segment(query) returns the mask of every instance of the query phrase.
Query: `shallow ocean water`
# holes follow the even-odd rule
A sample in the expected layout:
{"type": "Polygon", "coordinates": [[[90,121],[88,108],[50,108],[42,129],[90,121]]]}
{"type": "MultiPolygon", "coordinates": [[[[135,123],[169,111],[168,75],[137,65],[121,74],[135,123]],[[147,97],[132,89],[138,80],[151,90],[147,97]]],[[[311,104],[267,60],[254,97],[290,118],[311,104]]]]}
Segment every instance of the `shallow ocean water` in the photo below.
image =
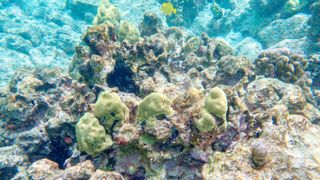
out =
{"type": "Polygon", "coordinates": [[[320,176],[319,138],[320,126],[320,2],[315,0],[115,0],[17,0],[0,0],[0,179],[101,179],[102,177],[123,179],[217,179],[290,178],[313,179],[320,176]],[[282,168],[287,163],[292,167],[282,168]],[[272,175],[277,170],[280,175],[272,175]]]}

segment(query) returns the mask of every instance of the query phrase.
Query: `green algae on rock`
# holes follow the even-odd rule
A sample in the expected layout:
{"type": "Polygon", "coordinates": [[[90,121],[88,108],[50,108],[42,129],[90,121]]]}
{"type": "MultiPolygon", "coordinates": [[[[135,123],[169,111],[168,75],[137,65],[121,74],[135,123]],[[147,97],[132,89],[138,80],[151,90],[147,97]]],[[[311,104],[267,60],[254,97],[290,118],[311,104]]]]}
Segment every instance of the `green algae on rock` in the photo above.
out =
{"type": "Polygon", "coordinates": [[[94,115],[89,113],[85,113],[80,119],[76,126],[76,133],[79,149],[81,151],[85,151],[87,154],[95,156],[108,148],[112,146],[113,142],[110,135],[106,134],[106,132],[104,128],[100,125],[98,120],[94,115]]]}
{"type": "Polygon", "coordinates": [[[145,122],[147,126],[152,127],[154,127],[156,124],[158,116],[164,115],[167,116],[171,116],[174,112],[172,108],[171,107],[171,101],[169,98],[162,94],[158,93],[151,93],[151,94],[144,98],[138,107],[137,118],[138,123],[145,122]]]}

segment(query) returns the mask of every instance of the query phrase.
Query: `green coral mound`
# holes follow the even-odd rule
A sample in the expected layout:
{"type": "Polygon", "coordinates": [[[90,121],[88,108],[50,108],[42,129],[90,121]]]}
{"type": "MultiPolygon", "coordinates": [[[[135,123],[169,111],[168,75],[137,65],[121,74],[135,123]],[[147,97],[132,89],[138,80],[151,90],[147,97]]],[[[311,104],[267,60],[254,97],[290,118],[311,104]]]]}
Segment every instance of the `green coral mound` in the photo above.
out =
{"type": "Polygon", "coordinates": [[[227,123],[226,120],[226,116],[228,108],[228,105],[227,98],[223,90],[217,87],[214,87],[210,92],[206,98],[204,108],[201,112],[201,118],[195,121],[195,124],[197,128],[200,132],[207,132],[211,131],[216,128],[218,123],[216,122],[216,118],[214,117],[222,118],[223,120],[222,126],[220,127],[222,130],[226,128],[227,123]]]}
{"type": "Polygon", "coordinates": [[[117,36],[120,41],[128,41],[130,43],[135,43],[139,41],[140,33],[138,28],[132,24],[126,21],[124,21],[120,26],[118,30],[117,31],[117,36]]]}
{"type": "Polygon", "coordinates": [[[207,132],[211,131],[216,127],[216,123],[214,117],[212,117],[210,113],[209,114],[206,110],[202,110],[201,113],[201,118],[199,120],[195,121],[195,124],[197,128],[200,132],[207,132]]]}
{"type": "Polygon", "coordinates": [[[94,114],[99,118],[106,129],[107,130],[114,126],[115,122],[116,123],[122,124],[121,123],[129,118],[129,110],[127,106],[123,103],[117,93],[113,92],[104,92],[99,95],[99,96],[97,101],[95,105],[94,114]]]}
{"type": "Polygon", "coordinates": [[[98,154],[105,150],[109,147],[112,146],[113,142],[110,136],[106,134],[105,129],[100,125],[98,120],[93,114],[89,113],[85,113],[80,119],[76,126],[76,135],[80,151],[84,151],[90,155],[96,156],[98,154]]]}
{"type": "Polygon", "coordinates": [[[223,119],[226,120],[226,116],[228,108],[228,105],[227,98],[223,90],[217,87],[214,87],[210,92],[205,101],[205,107],[206,111],[215,116],[223,119]]]}
{"type": "Polygon", "coordinates": [[[144,98],[138,107],[137,117],[137,121],[140,122],[146,122],[146,126],[149,127],[154,127],[156,124],[157,120],[157,116],[163,115],[170,116],[174,113],[174,111],[171,107],[171,103],[172,103],[168,97],[159,93],[151,93],[151,94],[144,98]]]}

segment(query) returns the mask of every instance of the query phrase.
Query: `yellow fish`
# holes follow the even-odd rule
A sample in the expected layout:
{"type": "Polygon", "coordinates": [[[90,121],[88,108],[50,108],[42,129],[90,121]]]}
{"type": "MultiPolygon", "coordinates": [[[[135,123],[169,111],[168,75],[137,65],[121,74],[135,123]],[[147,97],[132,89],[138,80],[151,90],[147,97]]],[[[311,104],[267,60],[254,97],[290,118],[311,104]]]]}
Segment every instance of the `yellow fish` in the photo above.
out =
{"type": "Polygon", "coordinates": [[[169,16],[173,13],[174,14],[176,14],[176,10],[177,12],[176,8],[174,8],[173,4],[169,2],[165,2],[167,3],[163,3],[161,9],[161,10],[165,15],[169,16]]]}

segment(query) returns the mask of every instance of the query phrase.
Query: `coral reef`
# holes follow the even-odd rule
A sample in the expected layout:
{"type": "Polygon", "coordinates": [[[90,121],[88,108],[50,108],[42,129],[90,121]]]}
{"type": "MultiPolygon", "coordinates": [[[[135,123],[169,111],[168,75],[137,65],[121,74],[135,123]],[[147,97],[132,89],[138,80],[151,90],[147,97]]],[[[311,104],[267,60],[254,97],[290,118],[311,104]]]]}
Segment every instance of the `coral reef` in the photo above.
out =
{"type": "MultiPolygon", "coordinates": [[[[278,47],[285,47],[293,49],[297,52],[310,55],[319,51],[318,45],[318,6],[316,0],[249,0],[239,1],[231,0],[223,1],[219,0],[213,1],[186,0],[182,1],[176,0],[170,1],[177,10],[177,13],[167,16],[160,11],[161,4],[167,2],[163,0],[148,0],[144,1],[124,0],[104,0],[100,1],[88,0],[58,0],[54,2],[45,2],[34,0],[29,1],[21,0],[17,3],[6,0],[1,2],[0,21],[1,44],[0,52],[2,56],[0,61],[9,71],[0,70],[4,75],[0,77],[1,87],[6,84],[17,68],[26,66],[33,67],[42,66],[67,68],[68,60],[75,52],[74,48],[79,42],[79,36],[86,31],[88,24],[98,25],[109,22],[115,26],[122,24],[124,28],[129,28],[132,36],[125,33],[120,33],[120,40],[127,39],[129,41],[137,41],[139,30],[142,35],[148,36],[158,33],[160,29],[175,26],[180,26],[198,35],[205,32],[211,36],[220,37],[232,37],[225,39],[236,49],[235,54],[246,54],[252,51],[251,46],[244,46],[251,42],[242,40],[251,38],[262,44],[263,48],[278,47]],[[233,38],[234,33],[241,35],[233,38]]],[[[256,57],[247,57],[251,60],[256,57]]]]}
{"type": "MultiPolygon", "coordinates": [[[[144,34],[144,39],[140,39],[135,42],[127,43],[115,38],[118,27],[108,24],[95,26],[87,31],[95,33],[85,35],[84,44],[77,48],[85,50],[79,52],[73,60],[70,73],[80,81],[92,87],[99,86],[118,89],[118,94],[129,109],[129,120],[110,131],[114,144],[107,156],[103,151],[95,158],[100,161],[105,158],[108,163],[100,164],[120,173],[126,178],[204,178],[214,176],[210,173],[205,174],[206,168],[211,165],[211,159],[221,153],[237,152],[236,142],[245,142],[247,150],[246,164],[253,171],[269,164],[269,158],[263,150],[264,144],[260,146],[253,146],[252,153],[249,149],[254,138],[259,138],[266,130],[269,124],[285,128],[285,119],[296,114],[304,114],[311,123],[317,124],[319,112],[315,106],[306,100],[310,98],[306,93],[307,86],[302,86],[299,80],[304,77],[308,62],[304,58],[285,49],[263,51],[253,65],[247,58],[233,56],[233,49],[223,40],[210,38],[204,33],[200,38],[189,34],[178,28],[171,28],[153,31],[150,35],[144,34]],[[287,62],[295,67],[294,71],[300,71],[296,78],[284,79],[281,73],[290,69],[274,71],[275,75],[264,73],[266,69],[260,62],[263,57],[268,57],[268,63],[278,62],[286,56],[287,62]],[[97,76],[88,75],[93,72],[81,71],[82,76],[77,76],[81,66],[85,65],[85,61],[94,61],[99,58],[99,63],[102,68],[94,69],[97,76]],[[124,74],[126,83],[114,83],[123,79],[113,80],[113,74],[117,74],[121,71],[128,73],[124,74]],[[260,75],[267,77],[279,78],[281,80],[264,78],[260,75]],[[190,172],[191,167],[196,167],[194,171],[190,172]],[[80,77],[92,77],[85,80],[80,77]],[[115,163],[108,162],[114,158],[115,163]],[[110,33],[105,35],[105,29],[110,33]],[[180,173],[174,170],[180,168],[180,173]],[[297,83],[292,85],[285,83],[297,83]],[[199,175],[202,168],[202,176],[199,175]],[[218,84],[222,89],[216,87],[218,84]]],[[[237,161],[232,159],[226,160],[230,163],[237,161]]],[[[256,172],[262,176],[266,172],[256,172]]]]}
{"type": "Polygon", "coordinates": [[[60,73],[60,71],[43,69],[22,69],[15,74],[6,88],[1,89],[0,96],[1,126],[0,130],[2,135],[0,139],[1,147],[4,147],[2,154],[5,154],[5,149],[15,148],[13,152],[14,157],[8,154],[8,157],[13,157],[10,164],[4,162],[4,168],[20,169],[21,173],[33,162],[39,159],[46,158],[53,160],[62,168],[65,162],[71,155],[76,143],[75,126],[78,120],[84,113],[90,109],[90,104],[94,102],[96,96],[94,92],[89,90],[87,86],[74,81],[68,76],[60,73]],[[30,79],[39,83],[30,91],[26,89],[19,89],[27,86],[21,86],[21,83],[29,82],[30,79]]]}
{"type": "MultiPolygon", "coordinates": [[[[283,0],[279,1],[253,0],[240,2],[231,0],[227,1],[217,1],[208,8],[208,1],[171,1],[177,9],[177,14],[166,17],[168,24],[178,24],[189,25],[198,20],[194,15],[208,10],[215,13],[209,24],[218,26],[210,32],[197,35],[181,27],[166,27],[163,23],[163,15],[148,12],[137,22],[130,22],[125,12],[118,10],[124,7],[115,7],[123,2],[119,1],[113,5],[107,0],[103,0],[100,4],[93,26],[87,29],[76,49],[75,54],[69,67],[69,74],[65,74],[59,70],[37,69],[23,69],[16,72],[7,86],[0,89],[0,155],[0,175],[8,179],[28,178],[33,179],[231,179],[293,179],[297,177],[304,179],[315,179],[320,176],[319,169],[320,121],[318,80],[313,78],[319,76],[317,66],[319,58],[316,52],[309,58],[285,48],[274,48],[263,50],[254,39],[246,38],[242,43],[250,42],[249,48],[255,47],[250,58],[239,56],[241,47],[232,48],[237,40],[209,37],[222,29],[226,32],[233,30],[256,38],[264,27],[265,32],[282,25],[284,21],[293,21],[297,12],[309,12],[307,7],[312,1],[283,0]],[[274,21],[280,17],[286,20],[274,21]]],[[[304,37],[306,32],[298,29],[295,38],[304,37]]],[[[16,48],[25,51],[29,47],[23,45],[16,48]]],[[[270,44],[276,43],[276,34],[270,40],[270,44]]],[[[20,43],[11,43],[10,47],[20,43]]],[[[315,15],[310,16],[311,22],[315,15]]],[[[248,52],[244,49],[242,55],[248,52]]]]}

